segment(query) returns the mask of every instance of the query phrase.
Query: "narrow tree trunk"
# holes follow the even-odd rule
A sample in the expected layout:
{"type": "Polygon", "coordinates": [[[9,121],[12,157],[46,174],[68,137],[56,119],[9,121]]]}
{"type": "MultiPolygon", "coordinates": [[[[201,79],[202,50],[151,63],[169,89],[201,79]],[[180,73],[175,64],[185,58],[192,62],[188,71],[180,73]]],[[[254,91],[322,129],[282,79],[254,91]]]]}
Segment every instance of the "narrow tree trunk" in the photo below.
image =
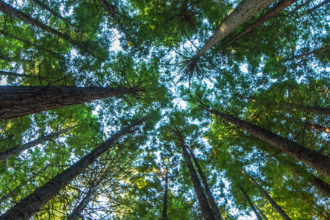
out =
{"type": "Polygon", "coordinates": [[[61,38],[69,42],[70,43],[83,51],[86,51],[86,48],[83,47],[83,45],[73,40],[68,36],[67,36],[48,26],[32,18],[28,15],[14,8],[10,5],[2,1],[0,1],[0,11],[2,11],[7,14],[10,15],[14,16],[25,22],[44,30],[61,38]]]}
{"type": "MultiPolygon", "coordinates": [[[[307,106],[291,104],[284,104],[284,107],[287,108],[291,108],[296,109],[307,112],[311,113],[327,115],[330,116],[330,108],[326,108],[311,106],[307,106]]],[[[329,47],[330,49],[330,46],[329,47]]]]}
{"type": "Polygon", "coordinates": [[[318,131],[325,132],[330,134],[330,129],[326,127],[324,127],[318,124],[312,124],[308,122],[306,122],[306,126],[310,128],[318,131]]]}
{"type": "Polygon", "coordinates": [[[0,86],[0,121],[12,118],[19,117],[48,110],[55,109],[71,105],[80,104],[91,101],[110,97],[114,97],[127,94],[133,94],[137,92],[138,88],[126,88],[122,87],[116,88],[81,87],[58,87],[36,86],[0,86]]]}
{"type": "Polygon", "coordinates": [[[251,25],[243,31],[237,35],[227,43],[226,42],[226,46],[227,46],[236,41],[240,38],[252,31],[254,28],[262,24],[277,14],[283,10],[287,7],[298,1],[299,0],[283,0],[276,5],[264,15],[262,16],[251,25]]]}
{"type": "Polygon", "coordinates": [[[165,184],[165,189],[163,203],[162,218],[162,220],[167,220],[167,205],[168,189],[168,169],[166,169],[165,184]]]}
{"type": "Polygon", "coordinates": [[[1,196],[0,203],[0,210],[1,208],[1,204],[7,200],[11,197],[13,196],[20,190],[29,182],[34,179],[38,176],[50,166],[48,165],[45,166],[45,167],[33,175],[24,182],[22,183],[12,190],[6,195],[2,197],[1,196]]]}
{"type": "Polygon", "coordinates": [[[177,134],[182,150],[184,159],[185,159],[187,167],[188,167],[190,175],[199,203],[204,220],[213,220],[215,219],[212,213],[212,211],[209,205],[206,197],[203,191],[202,187],[195,170],[191,161],[188,153],[186,150],[185,144],[181,134],[177,128],[176,130],[177,134]]]}
{"type": "MultiPolygon", "coordinates": [[[[39,79],[39,76],[34,75],[20,74],[12,72],[1,71],[0,69],[0,75],[5,76],[21,77],[22,78],[32,78],[39,79]]],[[[49,78],[41,77],[41,79],[45,80],[49,80],[49,78]]]]}
{"type": "Polygon", "coordinates": [[[11,60],[13,59],[11,57],[7,57],[7,56],[0,55],[0,60],[12,61],[11,60]]]}
{"type": "Polygon", "coordinates": [[[222,220],[222,218],[218,207],[211,192],[210,188],[207,182],[207,180],[200,166],[199,165],[198,159],[195,157],[193,151],[188,148],[196,166],[199,174],[202,180],[203,184],[205,188],[206,193],[210,203],[214,216],[216,220],[222,220]]]}
{"type": "Polygon", "coordinates": [[[244,196],[250,207],[256,216],[258,220],[262,220],[262,219],[258,213],[256,209],[251,201],[249,197],[240,184],[239,187],[244,196]]]}
{"type": "Polygon", "coordinates": [[[197,53],[196,56],[198,57],[203,56],[205,52],[211,48],[217,43],[224,38],[241,24],[243,23],[253,16],[259,12],[263,10],[276,0],[243,0],[235,9],[222,23],[215,31],[214,33],[205,44],[197,53]]]}
{"type": "Polygon", "coordinates": [[[255,205],[256,208],[261,215],[264,220],[268,220],[268,219],[265,215],[260,208],[259,209],[257,205],[255,205]]]}
{"type": "Polygon", "coordinates": [[[313,54],[315,54],[325,50],[330,49],[330,46],[324,46],[326,47],[322,47],[318,49],[312,51],[301,55],[296,56],[289,60],[295,59],[299,59],[299,58],[313,54]]]}
{"type": "Polygon", "coordinates": [[[267,192],[253,180],[251,176],[248,176],[251,178],[249,178],[252,183],[256,186],[256,188],[260,189],[263,195],[268,201],[271,205],[279,214],[284,220],[291,220],[291,219],[285,212],[267,192]]]}
{"type": "Polygon", "coordinates": [[[289,140],[269,131],[229,115],[213,110],[205,109],[215,115],[235,125],[239,128],[246,131],[251,134],[264,141],[274,147],[278,149],[297,160],[309,166],[313,169],[330,178],[330,158],[327,157],[315,151],[305,147],[295,142],[289,140]]]}
{"type": "Polygon", "coordinates": [[[34,214],[36,212],[46,205],[48,201],[55,197],[58,192],[64,188],[77,176],[82,172],[91,164],[102,154],[106,151],[110,149],[115,142],[122,136],[129,132],[132,128],[142,123],[145,119],[143,118],[138,120],[133,123],[112,136],[112,137],[100,145],[95,149],[85,156],[80,160],[59,174],[42,186],[40,187],[1,216],[0,215],[0,220],[6,220],[10,219],[21,220],[27,220],[31,218],[34,214]]]}
{"type": "Polygon", "coordinates": [[[53,133],[49,135],[39,138],[38,139],[25,144],[24,145],[15,147],[8,150],[0,153],[0,162],[5,160],[24,151],[25,150],[29,149],[39,144],[41,144],[45,142],[46,141],[56,138],[62,134],[65,133],[71,129],[72,128],[68,128],[56,133],[53,133]]]}
{"type": "Polygon", "coordinates": [[[324,0],[323,2],[319,4],[308,10],[308,14],[309,13],[316,10],[321,7],[329,3],[330,3],[330,0],[324,0]]]}

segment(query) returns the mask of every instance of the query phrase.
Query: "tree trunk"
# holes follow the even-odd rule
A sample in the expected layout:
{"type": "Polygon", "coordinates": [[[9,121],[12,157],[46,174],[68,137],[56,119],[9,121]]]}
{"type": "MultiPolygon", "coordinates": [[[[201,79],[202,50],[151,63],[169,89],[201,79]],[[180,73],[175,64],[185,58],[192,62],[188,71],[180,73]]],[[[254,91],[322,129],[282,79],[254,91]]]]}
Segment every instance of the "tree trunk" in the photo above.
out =
{"type": "Polygon", "coordinates": [[[251,178],[249,178],[252,183],[256,186],[256,188],[260,189],[263,195],[268,201],[271,205],[279,214],[284,220],[292,220],[283,210],[276,202],[276,201],[272,199],[272,197],[266,192],[268,191],[266,191],[254,181],[250,175],[249,177],[251,178]]]}
{"type": "Polygon", "coordinates": [[[31,218],[34,214],[36,212],[46,205],[48,201],[55,197],[59,191],[66,187],[72,180],[82,172],[91,164],[102,154],[106,151],[110,149],[115,142],[122,136],[129,132],[135,126],[142,123],[145,119],[145,117],[134,122],[130,125],[120,131],[104,142],[95,149],[85,156],[80,160],[50,180],[45,184],[37,189],[32,193],[9,210],[1,216],[0,215],[0,220],[6,220],[10,219],[21,220],[27,220],[31,218]]]}
{"type": "Polygon", "coordinates": [[[133,94],[138,92],[139,88],[126,88],[122,87],[116,88],[81,87],[58,87],[36,86],[0,86],[0,121],[12,118],[19,117],[48,110],[55,109],[71,105],[80,104],[91,101],[110,97],[114,97],[127,94],[133,94]]]}
{"type": "Polygon", "coordinates": [[[324,127],[318,124],[312,124],[308,122],[306,122],[306,126],[310,128],[318,131],[325,132],[329,134],[330,134],[330,129],[326,127],[324,127]]]}
{"type": "Polygon", "coordinates": [[[322,47],[318,49],[312,51],[301,55],[296,56],[289,60],[296,59],[306,56],[313,54],[315,54],[325,50],[330,49],[330,46],[324,46],[326,47],[322,47]]]}
{"type": "MultiPolygon", "coordinates": [[[[20,74],[12,72],[1,71],[0,69],[0,75],[5,76],[21,77],[22,78],[32,78],[39,79],[39,76],[34,75],[20,74]]],[[[40,78],[44,80],[49,80],[49,78],[41,77],[40,78]]]]}
{"type": "Polygon", "coordinates": [[[269,131],[229,115],[213,110],[205,109],[215,115],[235,125],[239,128],[246,131],[251,134],[264,141],[274,147],[278,149],[297,160],[309,166],[313,169],[330,178],[330,158],[327,157],[315,151],[305,147],[295,142],[289,140],[269,131]]]}
{"type": "Polygon", "coordinates": [[[73,40],[68,36],[67,36],[48,26],[32,18],[28,15],[14,8],[10,5],[2,1],[0,1],[0,11],[2,11],[7,14],[10,15],[14,16],[25,22],[44,30],[61,38],[69,42],[70,43],[83,51],[86,51],[86,47],[85,49],[82,44],[77,42],[73,40]]]}
{"type": "Polygon", "coordinates": [[[7,57],[7,56],[0,55],[0,60],[12,61],[11,60],[13,59],[11,57],[7,57]]]}
{"type": "Polygon", "coordinates": [[[165,189],[163,203],[162,218],[162,220],[167,220],[167,205],[168,189],[168,169],[166,168],[165,184],[165,189]]]}
{"type": "Polygon", "coordinates": [[[270,10],[265,14],[262,16],[251,25],[243,31],[237,35],[227,43],[226,42],[226,46],[227,46],[236,41],[240,38],[252,31],[254,28],[262,24],[277,14],[283,10],[287,7],[298,1],[299,0],[283,0],[276,5],[270,10]]]}
{"type": "Polygon", "coordinates": [[[199,165],[198,159],[195,157],[193,151],[188,148],[196,166],[199,174],[202,180],[208,198],[213,212],[213,214],[216,220],[222,220],[222,218],[218,207],[215,201],[208,184],[207,181],[207,180],[200,166],[199,165]]]}
{"type": "Polygon", "coordinates": [[[5,160],[24,151],[25,150],[29,149],[39,144],[41,144],[45,142],[46,141],[56,138],[62,134],[65,133],[71,129],[72,128],[68,128],[56,133],[53,133],[49,135],[39,138],[38,139],[25,144],[24,145],[15,147],[8,150],[0,153],[0,162],[5,160]]]}
{"type": "Polygon", "coordinates": [[[199,203],[204,220],[213,220],[215,219],[212,213],[212,211],[209,205],[206,197],[203,191],[202,187],[195,170],[191,161],[188,153],[186,150],[185,144],[183,139],[182,138],[181,134],[177,128],[176,131],[182,150],[184,159],[185,159],[187,167],[188,167],[190,175],[199,203]]]}
{"type": "Polygon", "coordinates": [[[330,3],[330,0],[324,0],[323,2],[315,6],[307,11],[309,13],[316,10],[321,7],[329,3],[330,3]]]}
{"type": "MultiPolygon", "coordinates": [[[[330,108],[326,108],[311,106],[307,106],[291,104],[284,104],[284,107],[287,108],[291,108],[296,109],[307,112],[311,113],[327,115],[330,116],[330,108]]],[[[330,46],[329,47],[330,49],[330,46]]]]}
{"type": "Polygon", "coordinates": [[[256,208],[261,215],[264,220],[268,220],[268,219],[265,215],[260,208],[259,209],[257,205],[255,205],[256,208]]]}
{"type": "Polygon", "coordinates": [[[9,199],[11,197],[15,195],[17,191],[21,190],[25,185],[36,177],[44,171],[50,166],[48,165],[47,164],[44,168],[39,171],[29,178],[24,182],[22,183],[12,190],[6,195],[2,197],[1,196],[0,203],[0,211],[1,209],[1,204],[5,201],[9,199]]]}
{"type": "Polygon", "coordinates": [[[249,197],[244,190],[240,184],[239,187],[243,194],[245,198],[252,210],[256,216],[258,220],[262,220],[262,219],[258,213],[256,209],[251,201],[249,197]]]}
{"type": "Polygon", "coordinates": [[[240,25],[259,12],[263,10],[276,0],[243,0],[235,9],[222,23],[215,31],[214,33],[205,44],[197,53],[196,56],[199,57],[203,56],[205,52],[211,48],[217,43],[224,38],[235,29],[240,25]]]}

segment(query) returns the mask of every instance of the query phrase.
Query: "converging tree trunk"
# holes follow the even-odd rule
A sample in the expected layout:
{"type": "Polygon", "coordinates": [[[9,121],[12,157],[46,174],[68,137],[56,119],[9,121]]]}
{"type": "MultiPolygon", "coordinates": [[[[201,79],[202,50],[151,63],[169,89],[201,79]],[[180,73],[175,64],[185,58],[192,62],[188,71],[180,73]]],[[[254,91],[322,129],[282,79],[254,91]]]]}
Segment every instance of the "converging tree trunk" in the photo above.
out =
{"type": "Polygon", "coordinates": [[[227,114],[222,113],[215,110],[211,110],[204,108],[209,112],[235,125],[239,128],[253,135],[285,153],[286,154],[303,163],[309,166],[313,169],[330,178],[330,158],[327,157],[315,151],[301,145],[293,141],[289,140],[274,133],[244,121],[227,114]]]}
{"type": "Polygon", "coordinates": [[[15,196],[16,193],[20,190],[28,183],[32,180],[36,178],[38,176],[50,166],[51,165],[46,165],[46,166],[33,175],[25,181],[23,182],[15,188],[9,192],[9,193],[5,195],[0,198],[0,210],[1,208],[1,204],[7,200],[11,197],[15,196]]]}
{"type": "Polygon", "coordinates": [[[28,143],[24,144],[25,145],[15,147],[8,150],[0,153],[0,162],[5,160],[24,151],[25,150],[29,149],[39,144],[41,144],[49,140],[51,140],[60,136],[60,135],[65,133],[71,129],[72,128],[67,128],[69,129],[65,129],[59,132],[53,133],[49,135],[42,137],[28,143]]]}
{"type": "MultiPolygon", "coordinates": [[[[287,108],[297,109],[303,111],[311,113],[327,115],[330,116],[330,108],[317,107],[313,106],[306,106],[302,105],[290,104],[286,103],[288,104],[284,104],[284,107],[287,108]]],[[[330,46],[329,47],[330,49],[330,46]]]]}
{"type": "MultiPolygon", "coordinates": [[[[316,54],[325,50],[326,50],[330,49],[330,46],[325,46],[307,53],[295,56],[291,59],[290,60],[294,59],[298,59],[312,54],[316,54]]],[[[328,114],[329,116],[329,113],[328,114]]]]}
{"type": "Polygon", "coordinates": [[[106,151],[110,149],[115,142],[122,136],[130,132],[132,128],[142,123],[146,119],[144,118],[137,120],[130,125],[124,128],[120,131],[115,134],[77,162],[62,172],[57,175],[42,186],[38,188],[28,196],[22,200],[9,210],[1,216],[0,215],[0,220],[6,220],[10,219],[21,220],[27,220],[31,218],[34,214],[36,212],[46,205],[48,201],[55,197],[59,191],[66,187],[72,180],[82,172],[91,164],[102,154],[106,151]]]}
{"type": "Polygon", "coordinates": [[[71,105],[79,104],[105,98],[137,93],[140,89],[136,88],[127,88],[123,87],[113,88],[83,87],[58,87],[36,86],[0,86],[0,121],[12,118],[19,117],[48,110],[55,109],[71,105]]]}
{"type": "Polygon", "coordinates": [[[256,209],[251,201],[249,197],[241,185],[239,185],[239,187],[244,196],[250,207],[256,216],[258,220],[262,220],[262,219],[258,213],[256,209]]]}
{"type": "Polygon", "coordinates": [[[211,192],[210,188],[207,182],[207,180],[199,164],[198,160],[195,156],[193,152],[190,148],[188,148],[190,152],[192,158],[193,158],[195,165],[197,168],[199,174],[202,180],[203,184],[204,185],[208,200],[209,200],[213,213],[216,220],[222,220],[222,218],[218,207],[211,192]]]}
{"type": "Polygon", "coordinates": [[[206,197],[202,188],[201,184],[199,180],[196,172],[190,159],[190,157],[186,149],[186,147],[183,139],[179,130],[176,127],[176,133],[182,149],[184,159],[189,170],[190,175],[199,203],[204,220],[213,220],[215,219],[212,213],[212,211],[209,205],[206,197]]]}
{"type": "Polygon", "coordinates": [[[262,24],[274,16],[279,13],[287,7],[298,1],[299,0],[282,0],[277,4],[270,10],[265,14],[258,19],[251,25],[243,31],[237,35],[227,43],[225,44],[228,45],[229,45],[250,32],[256,27],[262,24]]]}
{"type": "Polygon", "coordinates": [[[330,134],[330,128],[324,127],[318,124],[312,124],[308,122],[306,122],[306,126],[310,128],[318,131],[325,132],[330,134]]]}
{"type": "Polygon", "coordinates": [[[38,79],[39,77],[34,75],[20,74],[12,72],[1,71],[0,69],[0,77],[1,75],[4,76],[11,76],[15,77],[28,78],[36,78],[38,79]]]}
{"type": "Polygon", "coordinates": [[[167,220],[167,206],[168,190],[168,168],[166,168],[165,181],[165,189],[164,194],[163,205],[162,216],[162,220],[167,220]]]}
{"type": "Polygon", "coordinates": [[[330,0],[324,0],[324,1],[317,5],[307,11],[309,13],[316,10],[325,5],[329,3],[330,3],[330,0]]]}
{"type": "Polygon", "coordinates": [[[255,206],[256,208],[261,215],[264,220],[268,220],[268,218],[266,216],[262,211],[256,204],[255,206]]]}

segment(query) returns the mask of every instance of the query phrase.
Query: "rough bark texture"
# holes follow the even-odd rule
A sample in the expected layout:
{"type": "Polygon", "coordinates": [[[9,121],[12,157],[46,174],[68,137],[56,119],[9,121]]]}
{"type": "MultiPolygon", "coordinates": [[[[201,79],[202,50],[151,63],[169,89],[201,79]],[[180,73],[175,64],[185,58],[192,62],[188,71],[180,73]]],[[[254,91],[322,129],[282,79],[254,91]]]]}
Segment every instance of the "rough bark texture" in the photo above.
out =
{"type": "Polygon", "coordinates": [[[118,96],[126,94],[135,94],[139,89],[118,87],[116,88],[81,87],[58,87],[36,86],[0,86],[0,121],[12,118],[19,117],[48,110],[55,109],[71,105],[80,104],[94,100],[118,96]]]}
{"type": "Polygon", "coordinates": [[[303,163],[309,166],[313,169],[330,178],[330,158],[327,157],[315,151],[305,147],[297,143],[282,137],[276,134],[264,129],[229,115],[213,110],[205,109],[215,115],[235,125],[239,128],[246,131],[264,141],[274,147],[280,150],[286,154],[303,163]]]}
{"type": "Polygon", "coordinates": [[[229,45],[250,32],[256,27],[262,24],[277,14],[283,10],[287,7],[298,1],[299,0],[283,0],[276,5],[269,11],[258,19],[251,25],[243,31],[237,35],[226,44],[227,45],[229,45]]]}
{"type": "Polygon", "coordinates": [[[197,56],[198,57],[202,56],[205,52],[211,48],[217,43],[224,38],[241,24],[243,23],[253,16],[257,13],[263,10],[276,0],[243,0],[235,9],[222,23],[215,31],[214,33],[200,50],[198,51],[197,56]]]}
{"type": "Polygon", "coordinates": [[[214,216],[216,220],[222,220],[222,218],[218,207],[211,192],[210,188],[207,182],[207,180],[200,166],[199,165],[198,159],[195,157],[193,151],[189,149],[192,157],[194,161],[197,168],[199,174],[202,180],[203,184],[204,185],[208,200],[209,200],[213,213],[214,216]]]}
{"type": "Polygon", "coordinates": [[[167,220],[167,205],[168,189],[168,171],[166,168],[165,185],[165,189],[163,203],[162,218],[162,220],[167,220]]]}
{"type": "Polygon", "coordinates": [[[306,126],[310,128],[318,131],[325,132],[330,134],[330,128],[324,127],[318,124],[312,124],[308,122],[306,122],[306,126]]]}
{"type": "Polygon", "coordinates": [[[26,184],[38,176],[50,166],[48,165],[47,164],[44,168],[39,171],[29,178],[24,182],[22,183],[12,190],[7,194],[4,196],[0,198],[0,211],[1,209],[1,204],[7,200],[11,197],[15,195],[17,191],[18,191],[23,188],[26,184]]]}
{"type": "Polygon", "coordinates": [[[250,207],[256,216],[258,220],[262,220],[262,219],[258,213],[256,209],[251,201],[249,197],[245,191],[240,184],[239,187],[244,196],[250,207]]]}
{"type": "Polygon", "coordinates": [[[78,48],[84,51],[86,50],[81,44],[73,40],[69,37],[46,25],[32,18],[28,15],[14,8],[10,5],[2,1],[0,1],[0,10],[7,14],[16,17],[21,20],[39,28],[44,30],[61,38],[67,41],[78,48]]]}
{"type": "Polygon", "coordinates": [[[308,10],[308,12],[310,12],[314,11],[323,6],[329,3],[330,3],[330,0],[326,0],[321,3],[308,10]]]}
{"type": "Polygon", "coordinates": [[[190,157],[186,149],[185,144],[180,132],[177,129],[177,135],[183,152],[183,156],[186,162],[187,167],[188,167],[191,178],[199,203],[204,220],[213,220],[215,219],[212,213],[212,211],[209,205],[206,197],[204,193],[201,185],[196,172],[190,159],[190,157]]]}
{"type": "Polygon", "coordinates": [[[145,118],[141,118],[143,119],[138,120],[133,123],[112,136],[112,137],[100,145],[95,149],[85,156],[80,160],[50,180],[44,185],[38,188],[32,193],[28,196],[22,200],[9,210],[1,216],[0,215],[0,220],[27,220],[31,218],[35,212],[36,212],[46,205],[48,201],[55,197],[57,193],[70,183],[77,175],[82,172],[100,156],[101,154],[110,149],[113,144],[122,136],[129,132],[131,128],[143,122],[145,118]]]}
{"type": "Polygon", "coordinates": [[[0,153],[0,162],[9,158],[20,153],[25,150],[29,149],[39,144],[41,144],[45,142],[46,141],[53,139],[70,130],[72,128],[68,128],[56,133],[51,134],[37,139],[37,140],[32,141],[21,146],[18,146],[10,149],[6,151],[0,153]]]}

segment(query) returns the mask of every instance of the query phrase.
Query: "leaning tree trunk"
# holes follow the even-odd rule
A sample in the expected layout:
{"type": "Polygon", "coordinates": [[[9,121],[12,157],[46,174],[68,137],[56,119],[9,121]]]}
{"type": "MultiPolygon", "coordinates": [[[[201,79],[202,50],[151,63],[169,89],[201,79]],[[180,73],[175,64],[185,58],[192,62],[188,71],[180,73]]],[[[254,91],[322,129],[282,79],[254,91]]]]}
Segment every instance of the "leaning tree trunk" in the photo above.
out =
{"type": "Polygon", "coordinates": [[[94,100],[118,96],[126,94],[133,94],[137,92],[138,88],[127,88],[123,87],[115,88],[82,87],[59,87],[37,86],[0,86],[0,121],[12,118],[19,117],[48,110],[55,109],[71,105],[80,104],[94,100]]]}
{"type": "Polygon", "coordinates": [[[111,138],[104,142],[95,149],[85,156],[80,160],[47,182],[47,183],[40,187],[1,216],[0,215],[0,220],[6,220],[10,219],[21,220],[27,220],[31,218],[35,212],[36,212],[46,205],[50,200],[56,196],[58,192],[64,188],[77,176],[82,172],[91,164],[102,154],[106,151],[110,149],[115,142],[122,136],[128,133],[134,127],[142,123],[145,119],[145,117],[134,122],[130,125],[120,131],[112,136],[111,138]]]}
{"type": "Polygon", "coordinates": [[[220,212],[212,194],[209,186],[207,182],[207,180],[200,166],[199,165],[198,159],[195,156],[192,150],[189,148],[191,156],[193,159],[197,168],[199,174],[202,180],[203,184],[205,188],[206,193],[210,203],[214,216],[216,220],[222,220],[222,218],[220,212]]]}
{"type": "MultiPolygon", "coordinates": [[[[32,78],[39,79],[39,76],[34,75],[20,74],[17,73],[4,71],[0,70],[0,76],[10,76],[24,78],[32,78]]],[[[46,79],[43,77],[41,77],[41,79],[46,79]]]]}
{"type": "Polygon", "coordinates": [[[185,159],[187,167],[188,167],[190,175],[199,203],[204,220],[213,220],[215,219],[212,213],[212,211],[209,205],[206,197],[203,191],[202,187],[195,170],[191,161],[188,153],[183,139],[178,129],[176,129],[176,131],[182,150],[184,159],[185,159]]]}
{"type": "Polygon", "coordinates": [[[330,128],[325,127],[318,124],[312,124],[308,122],[306,122],[306,126],[314,130],[315,130],[328,133],[329,135],[330,133],[330,128]]]}
{"type": "Polygon", "coordinates": [[[323,2],[315,6],[307,11],[309,13],[316,10],[321,7],[329,3],[330,3],[330,0],[324,0],[323,2]]]}
{"type": "Polygon", "coordinates": [[[251,201],[249,197],[240,184],[239,187],[245,198],[252,210],[256,216],[258,220],[262,220],[262,219],[258,213],[256,209],[251,201]]]}
{"type": "MultiPolygon", "coordinates": [[[[312,54],[316,54],[325,50],[330,49],[330,46],[324,46],[326,47],[322,47],[318,49],[312,51],[304,54],[295,56],[291,59],[289,60],[295,59],[299,59],[299,58],[307,56],[312,54]]],[[[326,115],[330,115],[330,113],[328,109],[328,114],[326,115]]],[[[320,113],[323,114],[325,113],[320,113]]]]}
{"type": "Polygon", "coordinates": [[[6,195],[0,198],[0,211],[1,209],[1,204],[7,200],[11,197],[15,195],[16,193],[17,192],[23,188],[26,184],[38,176],[50,166],[51,165],[47,165],[42,169],[40,170],[32,176],[22,183],[12,190],[6,195]]]}
{"type": "Polygon", "coordinates": [[[265,129],[259,127],[252,124],[239,119],[227,114],[222,113],[215,110],[210,110],[206,108],[204,109],[215,115],[235,125],[239,128],[246,131],[251,134],[262,140],[281,151],[297,160],[311,167],[311,168],[328,177],[330,177],[330,158],[327,157],[317,152],[297,143],[287,139],[265,129]]]}
{"type": "Polygon", "coordinates": [[[168,169],[166,169],[165,184],[165,189],[163,203],[162,218],[162,220],[167,220],[167,206],[168,190],[168,169]]]}
{"type": "Polygon", "coordinates": [[[29,149],[39,144],[41,144],[45,142],[46,141],[53,139],[70,130],[72,128],[67,128],[69,129],[65,129],[59,132],[53,133],[49,135],[39,138],[38,139],[25,144],[24,145],[15,147],[8,150],[0,153],[0,162],[5,160],[24,151],[25,150],[29,149]]]}
{"type": "Polygon", "coordinates": [[[279,214],[284,220],[292,220],[286,213],[276,202],[267,192],[253,180],[251,176],[248,176],[251,178],[249,178],[252,183],[256,186],[256,188],[260,189],[263,195],[271,205],[279,214]]]}
{"type": "Polygon", "coordinates": [[[256,27],[262,24],[274,16],[279,13],[287,7],[298,1],[299,0],[283,0],[276,5],[270,10],[265,14],[258,19],[251,25],[243,31],[237,35],[227,43],[226,42],[226,46],[236,41],[240,38],[249,33],[256,27]]]}
{"type": "MultiPolygon", "coordinates": [[[[330,116],[330,108],[326,108],[311,106],[307,106],[291,104],[284,104],[284,107],[287,108],[291,108],[296,109],[310,113],[321,114],[330,116]]],[[[329,47],[330,49],[330,46],[329,47]]]]}
{"type": "Polygon", "coordinates": [[[243,0],[235,9],[221,24],[215,31],[214,33],[205,44],[197,53],[196,56],[199,57],[203,56],[205,52],[211,48],[217,43],[224,38],[235,29],[240,25],[259,12],[263,10],[276,0],[243,0]]]}
{"type": "Polygon", "coordinates": [[[1,11],[9,15],[16,17],[21,20],[34,26],[44,30],[61,38],[69,42],[70,43],[83,51],[86,51],[86,49],[82,44],[75,41],[68,36],[67,36],[52,28],[42,23],[37,20],[32,18],[28,15],[15,8],[8,4],[2,1],[0,1],[0,11],[1,11]]]}
{"type": "Polygon", "coordinates": [[[268,219],[265,215],[260,208],[259,209],[257,205],[255,205],[256,208],[261,215],[264,220],[268,220],[268,219]]]}

